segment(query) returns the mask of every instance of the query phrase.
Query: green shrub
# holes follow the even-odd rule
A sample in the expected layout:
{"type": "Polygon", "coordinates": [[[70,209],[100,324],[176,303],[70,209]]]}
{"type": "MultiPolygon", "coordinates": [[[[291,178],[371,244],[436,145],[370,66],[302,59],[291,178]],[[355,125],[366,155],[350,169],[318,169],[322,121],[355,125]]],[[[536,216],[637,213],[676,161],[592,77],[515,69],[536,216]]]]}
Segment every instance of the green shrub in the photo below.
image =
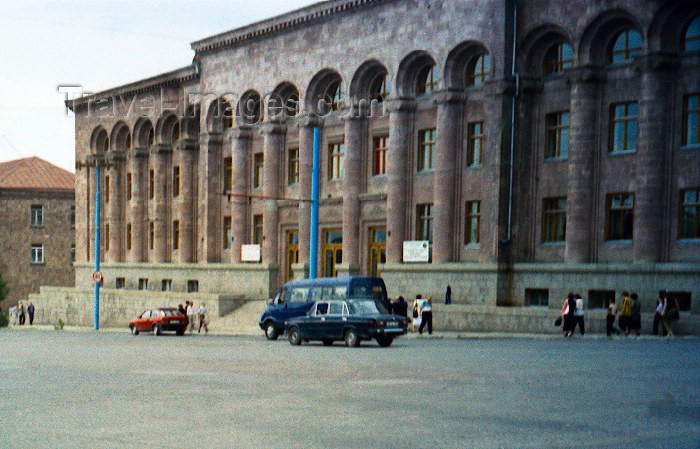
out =
{"type": "Polygon", "coordinates": [[[54,329],[57,330],[61,330],[64,328],[65,324],[63,320],[61,319],[59,319],[57,324],[54,324],[54,329]]]}
{"type": "Polygon", "coordinates": [[[0,310],[0,328],[5,327],[7,327],[9,324],[9,318],[4,312],[0,310]]]}

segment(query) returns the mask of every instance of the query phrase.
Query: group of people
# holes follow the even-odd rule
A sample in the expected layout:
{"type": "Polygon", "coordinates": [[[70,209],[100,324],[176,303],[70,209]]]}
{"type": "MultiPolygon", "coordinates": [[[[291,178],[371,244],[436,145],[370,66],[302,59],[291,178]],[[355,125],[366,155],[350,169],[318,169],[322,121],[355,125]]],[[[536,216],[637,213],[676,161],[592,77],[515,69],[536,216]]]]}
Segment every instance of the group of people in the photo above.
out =
{"type": "Polygon", "coordinates": [[[208,334],[208,320],[207,311],[205,303],[202,302],[198,310],[193,302],[188,300],[184,305],[179,303],[178,312],[182,315],[187,317],[187,327],[190,333],[193,333],[196,319],[199,318],[199,324],[198,333],[201,333],[202,326],[208,334]]]}
{"type": "Polygon", "coordinates": [[[10,314],[13,325],[25,325],[27,314],[29,317],[29,325],[33,325],[35,309],[35,307],[31,301],[29,303],[25,310],[22,300],[18,304],[10,308],[10,314]]]}
{"type": "MultiPolygon", "coordinates": [[[[622,295],[622,300],[618,318],[618,312],[615,299],[611,299],[607,307],[606,332],[608,336],[623,334],[627,336],[631,334],[635,336],[640,335],[642,325],[641,308],[641,303],[637,294],[624,291],[622,295]],[[619,329],[614,326],[617,318],[619,329]]],[[[563,330],[566,337],[572,337],[578,325],[581,336],[585,334],[585,324],[583,304],[583,300],[580,294],[569,293],[562,306],[560,315],[557,324],[563,319],[563,330]]],[[[659,335],[659,324],[663,325],[663,335],[672,336],[674,323],[679,319],[679,307],[676,299],[668,295],[666,291],[661,290],[657,299],[653,327],[653,335],[659,335]]]]}
{"type": "MultiPolygon", "coordinates": [[[[412,331],[415,332],[418,326],[418,331],[421,335],[427,325],[428,334],[432,335],[433,330],[432,307],[433,298],[429,297],[425,300],[419,293],[413,303],[412,314],[412,331]]],[[[393,314],[408,317],[408,305],[403,296],[399,296],[396,302],[390,303],[389,312],[393,314]]]]}

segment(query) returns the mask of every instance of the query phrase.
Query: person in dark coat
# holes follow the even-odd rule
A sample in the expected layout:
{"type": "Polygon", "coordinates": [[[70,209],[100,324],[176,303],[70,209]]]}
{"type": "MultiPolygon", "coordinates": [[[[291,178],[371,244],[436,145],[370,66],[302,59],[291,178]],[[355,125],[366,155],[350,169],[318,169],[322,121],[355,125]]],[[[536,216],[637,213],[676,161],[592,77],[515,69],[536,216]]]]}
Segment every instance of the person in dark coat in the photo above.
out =
{"type": "Polygon", "coordinates": [[[630,328],[634,336],[639,336],[641,328],[641,304],[636,293],[634,293],[630,296],[633,302],[632,307],[632,316],[630,328]]]}
{"type": "Polygon", "coordinates": [[[399,296],[398,301],[392,304],[392,309],[394,314],[399,315],[403,317],[407,317],[407,308],[408,304],[406,303],[404,298],[403,296],[399,296]]]}
{"type": "Polygon", "coordinates": [[[574,314],[576,307],[575,296],[573,293],[569,293],[566,300],[565,300],[561,310],[561,314],[563,318],[563,329],[565,333],[565,337],[569,337],[573,335],[574,323],[574,314]]]}
{"type": "Polygon", "coordinates": [[[655,313],[653,321],[653,335],[659,335],[659,326],[661,322],[662,316],[661,314],[666,296],[666,292],[663,290],[659,291],[659,296],[657,300],[656,305],[655,313]]]}
{"type": "Polygon", "coordinates": [[[448,285],[446,290],[445,297],[445,304],[448,305],[452,303],[452,290],[450,285],[448,285]]]}
{"type": "Polygon", "coordinates": [[[35,311],[35,307],[31,301],[30,301],[28,306],[27,308],[27,312],[29,316],[29,324],[32,325],[33,325],[34,315],[35,311]]]}
{"type": "Polygon", "coordinates": [[[26,317],[25,314],[25,308],[22,302],[20,301],[18,305],[19,323],[20,326],[25,324],[26,317]]]}

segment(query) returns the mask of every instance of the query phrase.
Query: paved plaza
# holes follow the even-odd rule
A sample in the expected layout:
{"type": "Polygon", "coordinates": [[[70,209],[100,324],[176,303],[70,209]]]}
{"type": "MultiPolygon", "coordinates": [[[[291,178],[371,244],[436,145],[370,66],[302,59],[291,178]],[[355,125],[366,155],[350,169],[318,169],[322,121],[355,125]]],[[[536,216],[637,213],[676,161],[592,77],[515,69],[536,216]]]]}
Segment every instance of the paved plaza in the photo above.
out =
{"type": "Polygon", "coordinates": [[[171,337],[107,332],[1,331],[0,336],[0,448],[117,448],[142,447],[184,448],[279,447],[317,448],[614,447],[698,447],[700,443],[700,340],[610,340],[602,339],[534,340],[402,339],[386,350],[373,343],[354,349],[316,345],[293,347],[284,340],[269,342],[260,337],[203,336],[171,337]]]}

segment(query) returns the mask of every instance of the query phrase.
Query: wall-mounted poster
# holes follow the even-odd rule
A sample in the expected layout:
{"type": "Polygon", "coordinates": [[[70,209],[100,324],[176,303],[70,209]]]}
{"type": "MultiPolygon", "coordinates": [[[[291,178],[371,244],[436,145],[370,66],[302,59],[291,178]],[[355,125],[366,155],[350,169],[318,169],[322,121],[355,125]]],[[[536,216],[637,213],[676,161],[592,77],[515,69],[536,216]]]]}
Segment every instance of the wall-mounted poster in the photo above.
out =
{"type": "Polygon", "coordinates": [[[408,263],[426,263],[430,261],[430,246],[429,241],[403,241],[403,262],[408,263]]]}
{"type": "Polygon", "coordinates": [[[250,244],[248,245],[242,245],[241,250],[241,262],[261,262],[261,246],[257,244],[250,244]]]}

